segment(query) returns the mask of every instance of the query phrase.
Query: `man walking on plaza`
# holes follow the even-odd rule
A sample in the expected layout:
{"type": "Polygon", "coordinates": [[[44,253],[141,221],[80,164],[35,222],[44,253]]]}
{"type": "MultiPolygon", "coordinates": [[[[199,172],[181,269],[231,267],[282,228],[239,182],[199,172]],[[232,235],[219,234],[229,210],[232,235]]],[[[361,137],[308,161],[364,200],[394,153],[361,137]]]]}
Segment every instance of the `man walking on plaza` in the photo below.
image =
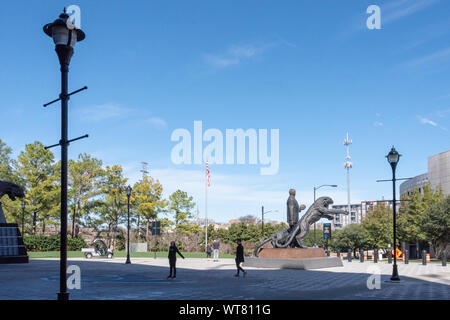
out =
{"type": "Polygon", "coordinates": [[[213,249],[214,257],[213,261],[215,262],[218,261],[219,257],[219,241],[215,240],[213,243],[213,249]]]}
{"type": "Polygon", "coordinates": [[[166,278],[171,279],[169,278],[175,279],[176,277],[176,256],[177,252],[184,260],[185,258],[178,249],[175,244],[175,241],[171,241],[169,249],[169,254],[168,254],[170,269],[170,273],[168,277],[166,278]],[[173,277],[172,274],[172,270],[173,272],[173,277]]]}
{"type": "Polygon", "coordinates": [[[237,273],[235,276],[235,277],[239,277],[239,272],[241,271],[243,272],[243,276],[245,277],[247,273],[241,266],[241,263],[245,262],[244,261],[244,249],[242,245],[241,239],[238,239],[237,242],[238,245],[236,251],[236,256],[235,260],[237,269],[237,273]]]}

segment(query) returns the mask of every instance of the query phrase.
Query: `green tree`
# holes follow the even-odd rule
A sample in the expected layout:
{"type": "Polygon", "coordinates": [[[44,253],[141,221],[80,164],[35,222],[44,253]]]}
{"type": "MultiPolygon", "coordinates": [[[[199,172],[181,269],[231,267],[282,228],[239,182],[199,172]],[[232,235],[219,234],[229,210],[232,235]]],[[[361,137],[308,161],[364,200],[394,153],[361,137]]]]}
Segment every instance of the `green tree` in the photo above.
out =
{"type": "Polygon", "coordinates": [[[16,177],[13,173],[14,164],[14,160],[11,157],[12,151],[13,150],[9,147],[0,139],[0,180],[5,181],[16,183],[18,182],[16,177]]]}
{"type": "Polygon", "coordinates": [[[192,229],[195,229],[195,227],[188,225],[188,220],[192,219],[193,215],[191,211],[194,208],[195,204],[193,201],[193,197],[188,195],[185,191],[178,190],[169,195],[169,210],[174,214],[175,230],[183,232],[192,232],[192,229]]]}
{"type": "Polygon", "coordinates": [[[367,242],[368,246],[372,249],[383,249],[387,248],[389,243],[392,243],[393,235],[393,229],[392,225],[393,221],[393,213],[392,209],[387,206],[383,203],[379,203],[378,205],[374,207],[373,211],[369,212],[362,222],[362,227],[366,230],[367,238],[367,242]]]}
{"type": "Polygon", "coordinates": [[[78,156],[78,161],[69,160],[68,166],[69,168],[68,182],[69,190],[69,204],[72,211],[72,238],[77,237],[79,232],[78,227],[79,220],[86,211],[89,202],[94,197],[100,194],[101,190],[100,181],[104,174],[102,167],[102,161],[92,157],[88,154],[84,153],[78,156]]]}
{"type": "Polygon", "coordinates": [[[422,229],[425,234],[427,239],[430,241],[436,252],[436,256],[440,256],[440,252],[447,247],[450,242],[450,196],[448,196],[440,201],[439,201],[432,204],[426,209],[423,221],[422,229]]]}
{"type": "Polygon", "coordinates": [[[353,251],[353,255],[356,255],[356,251],[369,249],[367,240],[368,238],[366,230],[359,224],[350,224],[341,230],[337,233],[335,233],[334,239],[331,245],[333,249],[345,250],[352,249],[353,251]]]}
{"type": "Polygon", "coordinates": [[[25,190],[26,195],[25,200],[27,204],[26,212],[31,212],[32,216],[32,232],[36,235],[38,222],[40,223],[44,234],[47,221],[54,224],[59,217],[60,197],[60,190],[58,186],[60,163],[54,163],[54,155],[50,150],[46,150],[43,144],[37,141],[31,144],[27,144],[24,151],[19,154],[17,164],[17,175],[25,190]]]}
{"type": "Polygon", "coordinates": [[[122,167],[119,165],[114,165],[112,166],[106,166],[101,184],[102,186],[103,204],[98,206],[98,211],[100,215],[100,220],[107,224],[107,229],[108,245],[111,245],[111,233],[113,234],[112,243],[113,250],[116,250],[116,241],[119,223],[123,222],[125,210],[127,202],[126,189],[126,183],[128,179],[123,177],[122,167]]]}
{"type": "Polygon", "coordinates": [[[150,225],[151,221],[157,219],[159,213],[164,212],[168,205],[168,201],[162,198],[163,188],[159,180],[155,180],[149,176],[145,176],[142,180],[134,184],[131,200],[133,207],[135,207],[138,215],[143,218],[146,223],[146,241],[149,242],[149,233],[150,225]]]}
{"type": "Polygon", "coordinates": [[[402,202],[399,211],[397,224],[398,230],[398,237],[399,241],[405,241],[411,243],[428,243],[427,236],[422,227],[425,213],[429,206],[441,200],[443,196],[441,191],[433,191],[429,185],[423,188],[423,193],[420,193],[418,189],[413,190],[409,196],[402,197],[402,202]]]}

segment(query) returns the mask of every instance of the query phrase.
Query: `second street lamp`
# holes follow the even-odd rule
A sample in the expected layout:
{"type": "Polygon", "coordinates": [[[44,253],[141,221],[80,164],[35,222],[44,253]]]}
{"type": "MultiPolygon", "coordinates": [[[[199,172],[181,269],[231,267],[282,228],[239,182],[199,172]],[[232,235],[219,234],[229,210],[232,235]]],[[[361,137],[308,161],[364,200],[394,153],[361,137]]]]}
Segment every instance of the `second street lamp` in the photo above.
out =
{"type": "MultiPolygon", "coordinates": [[[[322,185],[318,187],[314,187],[314,203],[316,200],[316,190],[320,188],[325,186],[334,187],[334,188],[339,186],[335,185],[330,185],[324,184],[326,185],[322,185]]],[[[316,223],[314,223],[314,243],[316,243],[316,223]]]]}
{"type": "Polygon", "coordinates": [[[132,190],[132,188],[128,185],[127,189],[126,187],[127,202],[128,216],[127,221],[128,219],[127,226],[127,257],[126,264],[130,264],[131,263],[130,258],[130,198],[132,190]]]}
{"type": "Polygon", "coordinates": [[[391,165],[393,178],[392,177],[393,185],[393,240],[394,260],[393,271],[391,279],[393,281],[399,281],[400,279],[398,273],[396,254],[396,247],[397,249],[396,240],[396,174],[395,176],[396,171],[396,167],[399,161],[401,155],[397,152],[393,146],[389,153],[386,157],[390,165],[391,165]]]}

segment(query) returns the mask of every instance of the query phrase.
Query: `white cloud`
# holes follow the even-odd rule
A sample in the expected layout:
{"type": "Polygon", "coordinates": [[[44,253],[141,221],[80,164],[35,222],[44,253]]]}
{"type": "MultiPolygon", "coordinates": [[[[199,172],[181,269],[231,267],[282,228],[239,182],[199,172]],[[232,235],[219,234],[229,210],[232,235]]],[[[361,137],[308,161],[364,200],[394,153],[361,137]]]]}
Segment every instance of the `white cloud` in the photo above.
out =
{"type": "Polygon", "coordinates": [[[273,44],[257,46],[252,44],[247,44],[245,45],[234,45],[230,47],[227,51],[221,54],[205,54],[204,58],[207,63],[212,66],[218,68],[223,68],[238,64],[242,62],[243,60],[247,60],[255,56],[260,54],[265,51],[269,47],[273,45],[273,44]]]}
{"type": "Polygon", "coordinates": [[[383,123],[379,121],[376,121],[372,124],[376,127],[380,127],[383,126],[383,123]]]}
{"type": "Polygon", "coordinates": [[[163,128],[167,126],[167,122],[163,119],[158,117],[151,117],[147,119],[146,118],[146,122],[150,124],[154,127],[159,128],[163,128]]]}
{"type": "Polygon", "coordinates": [[[434,61],[440,59],[450,57],[450,48],[446,48],[446,49],[441,50],[429,55],[419,58],[410,61],[405,64],[408,66],[415,66],[434,61]]]}
{"type": "Polygon", "coordinates": [[[81,115],[84,120],[96,122],[110,119],[115,118],[122,117],[125,115],[131,113],[132,109],[125,108],[115,104],[100,104],[102,105],[97,105],[81,109],[81,115]]]}
{"type": "Polygon", "coordinates": [[[382,14],[382,24],[393,22],[400,19],[408,16],[425,9],[430,6],[438,2],[438,0],[423,0],[417,1],[405,0],[400,1],[392,2],[385,6],[381,6],[382,14]]]}
{"type": "Polygon", "coordinates": [[[419,116],[418,117],[419,121],[423,124],[428,124],[434,127],[437,127],[438,126],[437,123],[427,118],[426,118],[419,116]]]}

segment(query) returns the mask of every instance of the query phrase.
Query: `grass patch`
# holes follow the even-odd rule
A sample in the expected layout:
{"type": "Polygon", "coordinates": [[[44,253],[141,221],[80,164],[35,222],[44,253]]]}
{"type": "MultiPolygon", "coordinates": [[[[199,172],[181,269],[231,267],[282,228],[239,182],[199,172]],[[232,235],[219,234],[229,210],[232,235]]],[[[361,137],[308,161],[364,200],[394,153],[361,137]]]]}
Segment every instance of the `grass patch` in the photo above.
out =
{"type": "MultiPolygon", "coordinates": [[[[60,251],[48,251],[46,252],[28,252],[29,257],[30,259],[49,258],[60,258],[60,251]]],[[[130,258],[155,258],[155,252],[130,252],[130,258]]],[[[185,258],[206,258],[206,254],[202,252],[181,252],[185,258]]],[[[80,251],[67,251],[67,258],[83,258],[85,254],[80,251]]],[[[117,251],[114,253],[114,257],[122,258],[126,258],[127,252],[125,251],[117,251]]],[[[161,258],[168,258],[168,252],[160,251],[156,253],[156,257],[161,258]]],[[[236,256],[229,254],[220,254],[218,258],[233,258],[236,256]]]]}

